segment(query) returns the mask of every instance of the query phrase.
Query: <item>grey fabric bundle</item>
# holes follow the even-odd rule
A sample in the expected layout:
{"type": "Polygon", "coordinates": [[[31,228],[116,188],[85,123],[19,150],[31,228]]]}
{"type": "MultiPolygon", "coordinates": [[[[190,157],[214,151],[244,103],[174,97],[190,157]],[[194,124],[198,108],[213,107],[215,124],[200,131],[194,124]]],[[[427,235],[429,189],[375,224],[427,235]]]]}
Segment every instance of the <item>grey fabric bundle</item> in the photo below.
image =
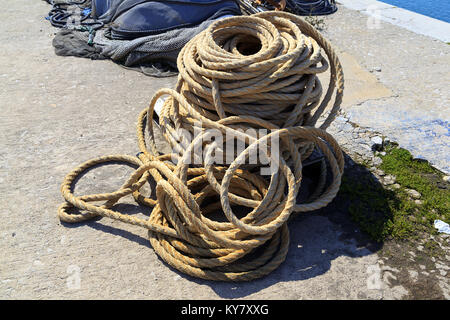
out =
{"type": "MultiPolygon", "coordinates": [[[[95,59],[110,59],[114,61],[125,68],[140,71],[149,76],[162,77],[177,75],[176,60],[179,52],[186,43],[196,35],[207,28],[211,23],[218,19],[226,17],[226,15],[215,19],[210,19],[204,21],[198,25],[192,27],[178,28],[163,33],[141,37],[131,40],[118,40],[112,39],[110,35],[111,30],[106,24],[104,28],[96,30],[92,43],[88,44],[89,35],[88,31],[62,29],[58,32],[53,41],[53,45],[55,48],[55,54],[63,56],[74,56],[95,59]]],[[[90,6],[90,0],[43,0],[53,4],[75,4],[79,3],[81,7],[90,6]]]]}
{"type": "Polygon", "coordinates": [[[55,49],[56,55],[61,56],[73,56],[94,59],[92,60],[96,60],[109,59],[101,53],[101,48],[94,46],[89,45],[88,42],[89,36],[87,32],[82,32],[74,30],[63,29],[57,33],[53,40],[52,44],[55,49]]]}
{"type": "Polygon", "coordinates": [[[94,46],[101,48],[102,55],[110,58],[126,67],[138,69],[148,75],[157,76],[169,76],[176,72],[176,60],[179,52],[186,43],[196,35],[207,28],[214,20],[208,20],[195,27],[178,29],[173,30],[160,34],[135,39],[130,41],[124,40],[112,40],[107,37],[108,30],[98,30],[94,39],[94,46]],[[165,65],[165,70],[156,71],[155,68],[157,69],[165,65]]]}

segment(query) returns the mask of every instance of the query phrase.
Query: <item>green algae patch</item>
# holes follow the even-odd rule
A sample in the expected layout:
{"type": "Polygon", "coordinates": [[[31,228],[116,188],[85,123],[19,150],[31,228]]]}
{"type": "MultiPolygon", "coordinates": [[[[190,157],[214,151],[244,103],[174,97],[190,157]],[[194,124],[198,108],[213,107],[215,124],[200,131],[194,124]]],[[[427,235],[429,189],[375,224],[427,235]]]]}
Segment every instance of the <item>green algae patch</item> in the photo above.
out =
{"type": "Polygon", "coordinates": [[[443,174],[432,167],[426,162],[414,159],[408,151],[391,145],[385,149],[386,155],[381,156],[383,162],[379,167],[387,174],[395,176],[400,187],[396,189],[384,186],[367,170],[356,173],[350,170],[344,173],[339,195],[348,200],[348,211],[352,219],[371,239],[379,242],[389,239],[401,240],[408,239],[414,239],[423,233],[432,234],[438,233],[433,226],[434,219],[439,219],[448,222],[450,218],[449,202],[450,194],[447,183],[442,180],[443,174]],[[408,193],[408,189],[414,189],[421,194],[420,199],[413,200],[408,193]]]}
{"type": "Polygon", "coordinates": [[[443,174],[434,168],[427,162],[419,160],[414,160],[410,153],[404,149],[393,147],[388,147],[380,168],[389,174],[395,175],[401,187],[400,191],[405,193],[405,189],[413,189],[417,191],[421,194],[421,204],[416,205],[418,222],[424,226],[430,226],[433,231],[433,223],[436,218],[448,222],[450,219],[450,191],[448,182],[443,182],[443,174]]]}

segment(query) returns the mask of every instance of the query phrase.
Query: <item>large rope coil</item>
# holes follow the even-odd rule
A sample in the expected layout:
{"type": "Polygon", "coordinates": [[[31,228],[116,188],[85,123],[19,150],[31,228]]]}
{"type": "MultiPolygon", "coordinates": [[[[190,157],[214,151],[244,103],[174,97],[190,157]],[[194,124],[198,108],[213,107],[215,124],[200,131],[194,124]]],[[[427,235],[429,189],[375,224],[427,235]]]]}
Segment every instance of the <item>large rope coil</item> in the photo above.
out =
{"type": "Polygon", "coordinates": [[[178,60],[179,75],[176,90],[160,89],[150,101],[150,106],[139,115],[137,130],[140,153],[138,157],[115,155],[97,158],[84,163],[67,175],[61,189],[66,202],[59,207],[58,213],[61,220],[67,222],[79,222],[98,216],[108,217],[148,229],[150,242],[156,253],[171,266],[189,275],[211,280],[238,281],[250,280],[264,276],[278,267],[285,259],[289,244],[288,220],[296,213],[311,211],[326,206],[338,192],[344,165],[343,155],[337,143],[325,130],[334,118],[341,102],[343,90],[343,76],[340,64],[329,43],[310,25],[294,15],[282,12],[259,13],[249,17],[236,17],[219,20],[189,42],[180,53],[178,60]],[[76,179],[93,166],[110,162],[121,162],[138,167],[117,191],[104,194],[74,196],[73,190],[76,179]],[[302,179],[303,165],[314,150],[320,151],[324,159],[321,181],[304,202],[298,200],[302,179]],[[122,198],[130,194],[142,205],[152,207],[148,221],[114,211],[113,206],[122,198]],[[153,120],[156,104],[163,96],[167,97],[159,116],[159,124],[165,138],[174,152],[170,154],[161,154],[156,145],[153,120]],[[215,137],[220,132],[226,142],[239,141],[246,146],[240,152],[227,150],[215,137]],[[316,75],[330,68],[330,80],[326,94],[322,98],[322,87],[316,75]],[[152,195],[143,195],[140,190],[151,179],[156,185],[152,195]],[[257,171],[268,163],[275,164],[269,175],[263,176],[257,171]],[[262,136],[249,135],[249,129],[266,129],[268,133],[262,136]],[[246,166],[246,160],[259,151],[259,162],[246,166]],[[324,119],[319,128],[314,128],[320,116],[324,119]],[[327,117],[322,117],[328,104],[331,104],[327,117]],[[82,212],[75,214],[69,211],[75,206],[82,212]],[[106,201],[102,206],[93,205],[93,201],[106,201]],[[230,159],[221,164],[216,159],[230,159]],[[330,176],[326,179],[328,165],[330,176]],[[334,101],[330,103],[335,90],[334,101]]]}

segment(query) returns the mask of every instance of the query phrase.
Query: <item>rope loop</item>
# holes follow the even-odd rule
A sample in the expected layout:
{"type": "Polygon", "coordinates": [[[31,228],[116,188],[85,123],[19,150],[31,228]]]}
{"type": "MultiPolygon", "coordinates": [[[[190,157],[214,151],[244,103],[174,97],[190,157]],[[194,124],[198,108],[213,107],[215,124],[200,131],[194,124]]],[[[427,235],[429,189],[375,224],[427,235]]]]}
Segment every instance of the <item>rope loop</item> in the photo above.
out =
{"type": "Polygon", "coordinates": [[[136,157],[121,155],[106,156],[87,161],[70,172],[64,180],[61,190],[66,202],[59,207],[58,214],[62,221],[73,223],[101,216],[144,227],[148,230],[150,243],[157,254],[172,267],[189,275],[211,280],[232,281],[247,281],[261,277],[273,271],[284,261],[288,251],[289,237],[288,221],[296,214],[313,211],[327,205],[338,192],[344,167],[344,157],[336,141],[325,130],[333,120],[339,108],[343,93],[343,71],[338,59],[330,44],[310,25],[302,19],[289,13],[271,11],[253,15],[220,19],[187,43],[178,56],[179,77],[175,89],[164,88],[157,91],[151,99],[148,107],[139,114],[137,129],[139,152],[136,157]],[[107,193],[77,196],[73,194],[74,185],[88,169],[112,162],[120,162],[137,168],[118,190],[107,193]],[[303,178],[304,164],[315,152],[322,154],[321,171],[315,187],[303,201],[299,201],[303,178]],[[140,219],[113,210],[113,206],[122,198],[131,194],[148,212],[148,219],[140,219]],[[165,97],[158,124],[165,141],[174,151],[169,154],[161,154],[156,143],[154,116],[156,103],[165,97]],[[330,78],[325,96],[317,74],[330,70],[330,78]],[[155,184],[150,195],[144,195],[141,189],[148,182],[155,184]],[[105,201],[104,205],[93,205],[94,201],[105,201]],[[74,207],[79,209],[81,213],[71,213],[74,207]]]}

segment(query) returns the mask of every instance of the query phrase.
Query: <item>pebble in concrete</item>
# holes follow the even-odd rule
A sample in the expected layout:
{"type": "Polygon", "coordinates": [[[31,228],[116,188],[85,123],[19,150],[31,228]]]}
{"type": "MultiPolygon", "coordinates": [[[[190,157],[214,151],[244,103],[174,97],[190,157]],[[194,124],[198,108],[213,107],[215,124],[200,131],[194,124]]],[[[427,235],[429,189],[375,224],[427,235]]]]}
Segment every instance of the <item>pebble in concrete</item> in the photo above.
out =
{"type": "Polygon", "coordinates": [[[383,146],[383,139],[379,136],[375,136],[371,138],[371,140],[372,146],[371,144],[372,150],[381,150],[383,146]]]}
{"type": "Polygon", "coordinates": [[[386,185],[390,185],[394,184],[396,180],[395,176],[391,175],[386,175],[383,180],[383,183],[386,185]]]}
{"type": "Polygon", "coordinates": [[[406,191],[408,195],[414,199],[420,199],[421,195],[419,192],[413,189],[407,189],[406,191]]]}

